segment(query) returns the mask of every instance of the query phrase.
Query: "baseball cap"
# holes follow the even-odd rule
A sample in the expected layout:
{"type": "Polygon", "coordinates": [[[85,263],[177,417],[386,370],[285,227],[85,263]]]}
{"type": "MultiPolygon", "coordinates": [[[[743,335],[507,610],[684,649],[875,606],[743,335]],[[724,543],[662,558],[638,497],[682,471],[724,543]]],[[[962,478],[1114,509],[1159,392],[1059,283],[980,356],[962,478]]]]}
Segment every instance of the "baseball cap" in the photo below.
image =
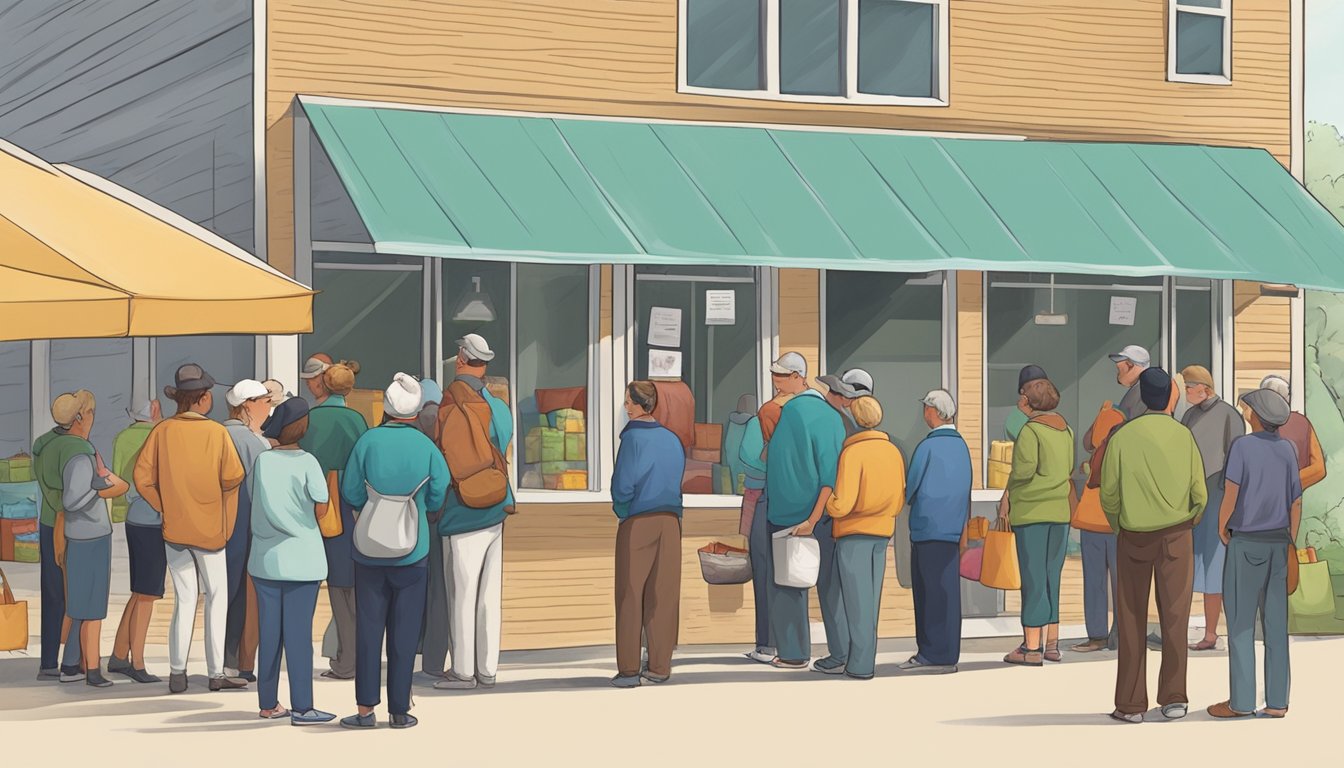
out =
{"type": "Polygon", "coordinates": [[[312,356],[306,361],[300,374],[300,378],[307,380],[319,377],[330,367],[331,363],[323,360],[317,356],[312,356]]]}
{"type": "Polygon", "coordinates": [[[920,401],[923,405],[934,408],[938,413],[946,418],[950,418],[955,416],[957,408],[954,398],[950,393],[942,389],[936,389],[927,393],[920,401]]]}
{"type": "Polygon", "coordinates": [[[485,362],[491,362],[496,355],[483,337],[474,333],[470,333],[455,341],[459,349],[465,351],[468,357],[474,360],[485,362]]]}
{"type": "Polygon", "coordinates": [[[770,374],[786,376],[795,373],[806,378],[807,368],[806,362],[802,355],[796,352],[788,352],[783,355],[770,366],[770,374]]]}
{"type": "Polygon", "coordinates": [[[1290,417],[1290,409],[1288,404],[1279,393],[1267,388],[1262,388],[1243,395],[1241,399],[1252,409],[1263,425],[1277,427],[1284,425],[1290,417]]]}
{"type": "Polygon", "coordinates": [[[271,394],[264,384],[255,380],[245,379],[239,381],[226,393],[225,398],[229,406],[236,407],[249,400],[262,397],[267,397],[271,394]]]}
{"type": "Polygon", "coordinates": [[[167,397],[174,398],[178,392],[209,390],[218,384],[200,365],[189,363],[178,368],[174,376],[175,384],[171,386],[164,386],[164,392],[167,397]]]}
{"type": "Polygon", "coordinates": [[[1032,364],[1024,367],[1019,372],[1018,387],[1019,393],[1030,381],[1049,379],[1045,371],[1041,366],[1032,364]]]}
{"type": "Polygon", "coordinates": [[[1150,353],[1144,348],[1136,345],[1127,345],[1118,353],[1109,354],[1110,361],[1117,363],[1124,361],[1128,361],[1145,368],[1151,365],[1150,353]]]}
{"type": "Polygon", "coordinates": [[[833,392],[847,398],[855,398],[873,394],[874,382],[872,376],[864,370],[855,368],[847,370],[839,377],[832,375],[819,377],[818,381],[829,388],[833,392]]]}
{"type": "Polygon", "coordinates": [[[1211,374],[1206,367],[1199,365],[1190,365],[1182,370],[1181,374],[1187,386],[1198,384],[1204,385],[1211,390],[1216,388],[1211,374]]]}

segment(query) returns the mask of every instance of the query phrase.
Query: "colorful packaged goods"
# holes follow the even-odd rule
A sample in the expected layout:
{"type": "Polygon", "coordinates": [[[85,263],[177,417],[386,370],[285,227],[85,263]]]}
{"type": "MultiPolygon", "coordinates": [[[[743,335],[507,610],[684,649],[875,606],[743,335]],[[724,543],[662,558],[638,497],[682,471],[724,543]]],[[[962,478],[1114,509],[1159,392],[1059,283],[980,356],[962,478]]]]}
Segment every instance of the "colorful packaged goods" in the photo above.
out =
{"type": "Polygon", "coordinates": [[[547,413],[550,427],[566,432],[586,432],[584,414],[576,409],[565,408],[547,413]]]}
{"type": "Polygon", "coordinates": [[[721,462],[722,451],[717,448],[697,448],[691,449],[689,458],[696,461],[702,461],[707,463],[718,464],[721,462]]]}
{"type": "Polygon", "coordinates": [[[586,461],[587,457],[586,442],[586,433],[579,433],[569,432],[564,434],[565,447],[564,454],[565,461],[586,461]]]}
{"type": "Polygon", "coordinates": [[[1011,472],[1013,445],[1011,441],[996,441],[991,442],[986,483],[986,488],[999,489],[1006,488],[1008,478],[1011,472]]]}
{"type": "Polygon", "coordinates": [[[703,450],[713,450],[717,451],[721,449],[723,436],[723,425],[714,423],[695,423],[694,428],[693,448],[703,450]]]}
{"type": "Polygon", "coordinates": [[[22,483],[33,482],[34,478],[32,472],[31,459],[28,455],[21,453],[0,461],[0,483],[22,483]]]}
{"type": "Polygon", "coordinates": [[[14,547],[14,561],[25,563],[38,563],[40,559],[39,536],[37,532],[20,534],[16,536],[14,547]]]}
{"type": "Polygon", "coordinates": [[[563,461],[565,457],[565,434],[559,430],[547,427],[536,427],[529,430],[524,440],[524,461],[528,464],[535,464],[546,462],[563,461]]]}
{"type": "Polygon", "coordinates": [[[567,470],[559,475],[557,486],[557,490],[588,490],[588,473],[584,470],[567,470]]]}

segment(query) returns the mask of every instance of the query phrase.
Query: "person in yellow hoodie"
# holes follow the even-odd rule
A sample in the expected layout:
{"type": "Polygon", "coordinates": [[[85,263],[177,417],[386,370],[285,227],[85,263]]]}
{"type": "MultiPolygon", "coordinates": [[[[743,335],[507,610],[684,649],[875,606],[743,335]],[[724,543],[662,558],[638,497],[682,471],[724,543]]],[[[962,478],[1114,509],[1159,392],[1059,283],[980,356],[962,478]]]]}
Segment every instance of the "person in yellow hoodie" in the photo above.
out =
{"type": "Polygon", "coordinates": [[[866,396],[853,400],[849,410],[860,430],[844,441],[837,472],[835,487],[826,504],[826,511],[832,519],[841,592],[850,639],[845,675],[858,679],[871,679],[874,675],[877,640],[877,622],[889,541],[894,533],[895,521],[905,502],[905,464],[901,453],[886,433],[876,429],[883,417],[881,405],[874,397],[866,396]]]}
{"type": "Polygon", "coordinates": [[[213,404],[214,379],[197,364],[186,364],[177,369],[174,386],[164,387],[164,394],[177,403],[176,415],[158,424],[149,435],[135,464],[134,479],[137,492],[161,515],[168,570],[173,584],[175,604],[169,634],[170,692],[181,693],[187,689],[186,665],[192,638],[199,577],[205,584],[205,645],[210,691],[244,688],[248,681],[223,674],[224,640],[228,600],[225,546],[235,524],[239,490],[246,473],[226,427],[207,418],[213,404]]]}

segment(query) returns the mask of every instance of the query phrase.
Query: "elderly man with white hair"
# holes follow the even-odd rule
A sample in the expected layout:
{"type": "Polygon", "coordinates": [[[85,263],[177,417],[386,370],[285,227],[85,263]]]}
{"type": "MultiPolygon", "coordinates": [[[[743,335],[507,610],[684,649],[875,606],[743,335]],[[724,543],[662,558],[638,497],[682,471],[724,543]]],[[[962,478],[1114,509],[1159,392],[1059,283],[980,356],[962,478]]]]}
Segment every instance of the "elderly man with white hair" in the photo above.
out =
{"type": "Polygon", "coordinates": [[[899,667],[903,672],[948,673],[958,671],[962,616],[959,577],[959,556],[971,503],[972,469],[968,446],[954,424],[957,407],[953,396],[943,389],[930,391],[921,401],[924,419],[931,431],[918,445],[912,457],[906,487],[906,495],[910,508],[913,596],[916,624],[917,653],[899,667]]]}
{"type": "MultiPolygon", "coordinates": [[[[1278,429],[1278,435],[1292,443],[1296,451],[1301,485],[1304,491],[1324,479],[1326,475],[1326,469],[1323,450],[1313,426],[1305,415],[1296,411],[1291,411],[1287,422],[1278,429]]],[[[1288,380],[1278,375],[1269,375],[1262,380],[1260,388],[1274,392],[1291,404],[1291,393],[1288,380]]],[[[1258,429],[1252,409],[1243,402],[1243,412],[1253,429],[1258,429]]]]}

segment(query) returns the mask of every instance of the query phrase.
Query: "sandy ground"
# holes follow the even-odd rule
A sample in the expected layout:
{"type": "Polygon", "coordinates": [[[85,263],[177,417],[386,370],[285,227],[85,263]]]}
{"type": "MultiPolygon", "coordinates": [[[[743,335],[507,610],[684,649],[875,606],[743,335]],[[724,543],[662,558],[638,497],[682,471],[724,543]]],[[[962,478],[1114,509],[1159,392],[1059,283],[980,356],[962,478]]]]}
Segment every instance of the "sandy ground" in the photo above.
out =
{"type": "MultiPolygon", "coordinates": [[[[1212,721],[1201,708],[1227,697],[1227,661],[1224,653],[1197,654],[1190,663],[1191,716],[1181,722],[1166,722],[1155,709],[1142,726],[1110,722],[1115,654],[1067,654],[1064,663],[1039,669],[1007,667],[997,661],[1012,640],[969,640],[959,674],[939,677],[904,677],[894,667],[910,654],[910,641],[883,641],[877,679],[866,682],[772,669],[744,660],[740,648],[692,647],[679,652],[669,684],[617,691],[606,684],[614,669],[611,648],[506,654],[494,691],[439,692],[424,677],[416,680],[414,712],[420,727],[399,732],[387,728],[383,707],[378,730],[352,733],[334,725],[302,728],[258,719],[256,691],[208,693],[201,660],[193,657],[191,687],[185,695],[169,695],[165,685],[138,685],[117,676],[112,689],[35,681],[36,658],[0,653],[0,731],[5,765],[68,765],[57,755],[95,749],[82,764],[108,766],[174,763],[195,766],[322,760],[324,765],[370,765],[390,759],[427,758],[458,766],[758,765],[763,757],[780,766],[898,765],[912,758],[939,758],[946,765],[1128,765],[1233,758],[1236,766],[1283,760],[1287,745],[1321,743],[1323,727],[1336,727],[1344,639],[1294,638],[1292,712],[1285,720],[1212,721]]],[[[315,684],[317,706],[341,715],[353,712],[353,683],[319,679],[315,684]]],[[[166,668],[165,648],[151,650],[150,669],[166,668]]],[[[1150,680],[1155,679],[1158,654],[1149,653],[1150,680]]]]}

